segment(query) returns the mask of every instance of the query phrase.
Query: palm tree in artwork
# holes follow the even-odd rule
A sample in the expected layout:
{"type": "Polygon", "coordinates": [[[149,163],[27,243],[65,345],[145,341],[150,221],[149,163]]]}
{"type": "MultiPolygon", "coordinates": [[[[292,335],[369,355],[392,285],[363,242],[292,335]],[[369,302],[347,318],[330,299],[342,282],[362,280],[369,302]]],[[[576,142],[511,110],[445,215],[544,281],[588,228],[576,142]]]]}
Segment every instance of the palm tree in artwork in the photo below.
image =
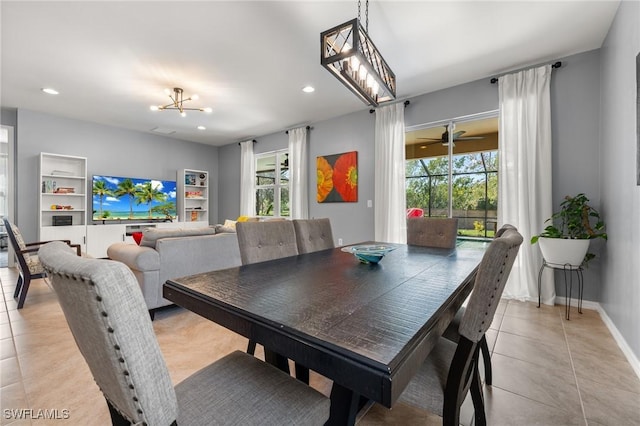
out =
{"type": "Polygon", "coordinates": [[[136,193],[136,200],[137,204],[148,204],[148,218],[152,220],[152,212],[151,203],[154,201],[162,202],[166,201],[166,195],[156,187],[152,186],[152,182],[146,182],[141,186],[139,187],[136,193]]]}
{"type": "Polygon", "coordinates": [[[104,197],[113,195],[113,190],[109,189],[105,181],[100,179],[101,180],[95,180],[93,184],[93,195],[99,197],[99,213],[98,218],[101,219],[103,218],[103,203],[104,197]]]}
{"type": "Polygon", "coordinates": [[[135,186],[131,179],[127,178],[120,182],[115,191],[115,196],[119,198],[126,196],[129,196],[129,202],[130,208],[129,215],[129,219],[133,219],[133,202],[135,198],[139,188],[135,186]]]}

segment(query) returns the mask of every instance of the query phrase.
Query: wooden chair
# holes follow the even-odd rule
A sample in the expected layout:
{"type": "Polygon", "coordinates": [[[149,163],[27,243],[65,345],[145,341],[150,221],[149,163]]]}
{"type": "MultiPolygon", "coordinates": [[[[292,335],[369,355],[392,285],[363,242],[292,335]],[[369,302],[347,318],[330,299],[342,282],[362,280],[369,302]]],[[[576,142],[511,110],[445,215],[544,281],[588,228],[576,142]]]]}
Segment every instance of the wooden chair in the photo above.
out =
{"type": "Polygon", "coordinates": [[[458,225],[458,218],[452,218],[416,217],[407,219],[407,244],[420,246],[442,248],[454,248],[456,244],[458,225]]]}
{"type": "Polygon", "coordinates": [[[475,425],[480,426],[486,425],[486,419],[481,385],[478,370],[479,343],[483,338],[492,321],[506,282],[523,239],[516,229],[507,229],[497,238],[492,241],[483,258],[478,269],[473,291],[460,323],[458,344],[442,337],[401,396],[400,401],[441,415],[445,426],[459,424],[460,408],[466,396],[467,392],[471,391],[475,414],[475,425]]]}
{"type": "Polygon", "coordinates": [[[293,220],[298,251],[301,254],[335,248],[330,220],[327,218],[319,219],[307,219],[303,220],[299,219],[293,220]]]}
{"type": "MultiPolygon", "coordinates": [[[[459,327],[466,308],[462,307],[457,313],[443,334],[443,337],[456,343],[459,341],[459,327]]],[[[480,349],[482,353],[485,374],[484,375],[485,383],[488,385],[492,385],[492,368],[490,351],[485,337],[483,337],[480,342],[480,349]]],[[[496,232],[495,237],[496,238],[500,237],[507,229],[518,230],[510,224],[506,224],[496,232]]]]}
{"type": "Polygon", "coordinates": [[[113,425],[203,425],[226,424],[259,425],[274,424],[324,424],[329,416],[330,402],[325,396],[274,367],[240,351],[236,351],[203,368],[179,383],[174,387],[155,335],[139,285],[129,268],[120,262],[78,257],[63,243],[53,242],[42,247],[39,252],[40,259],[58,296],[59,301],[74,338],[106,400],[113,425]]]}
{"type": "MultiPolygon", "coordinates": [[[[19,274],[14,293],[14,299],[18,299],[17,309],[22,309],[24,305],[28,290],[32,279],[44,278],[46,274],[42,267],[37,254],[35,254],[43,244],[51,241],[25,243],[20,231],[17,226],[10,222],[7,218],[3,218],[3,222],[18,263],[19,274]]],[[[70,240],[61,240],[66,244],[76,248],[78,257],[80,255],[80,245],[71,245],[70,240]]]]}

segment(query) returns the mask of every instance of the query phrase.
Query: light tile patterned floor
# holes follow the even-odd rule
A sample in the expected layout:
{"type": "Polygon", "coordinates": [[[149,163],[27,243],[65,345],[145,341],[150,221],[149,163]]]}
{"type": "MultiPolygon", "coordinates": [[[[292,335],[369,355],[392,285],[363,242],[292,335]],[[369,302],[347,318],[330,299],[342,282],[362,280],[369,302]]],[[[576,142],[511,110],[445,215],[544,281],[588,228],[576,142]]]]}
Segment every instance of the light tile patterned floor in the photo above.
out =
{"type": "MultiPolygon", "coordinates": [[[[487,335],[493,352],[494,384],[484,389],[489,425],[636,425],[640,423],[640,382],[597,313],[587,309],[581,316],[573,309],[570,322],[564,319],[564,306],[539,308],[531,303],[503,301],[487,335]]],[[[0,302],[0,425],[60,424],[79,425],[106,425],[110,423],[106,405],[70,334],[54,293],[42,279],[33,282],[24,309],[18,311],[12,297],[16,276],[15,269],[0,268],[3,298],[0,302]],[[14,414],[20,413],[42,418],[16,420],[14,414]],[[58,419],[45,421],[45,411],[58,419]]],[[[246,349],[246,339],[180,308],[172,308],[157,313],[154,327],[173,380],[178,382],[196,370],[231,351],[246,349]]],[[[438,417],[405,405],[397,405],[391,410],[376,405],[359,421],[361,425],[404,424],[438,425],[442,423],[438,417]]],[[[326,379],[312,374],[312,385],[328,395],[331,384],[326,379]]],[[[471,405],[465,404],[463,424],[471,424],[471,405]]]]}

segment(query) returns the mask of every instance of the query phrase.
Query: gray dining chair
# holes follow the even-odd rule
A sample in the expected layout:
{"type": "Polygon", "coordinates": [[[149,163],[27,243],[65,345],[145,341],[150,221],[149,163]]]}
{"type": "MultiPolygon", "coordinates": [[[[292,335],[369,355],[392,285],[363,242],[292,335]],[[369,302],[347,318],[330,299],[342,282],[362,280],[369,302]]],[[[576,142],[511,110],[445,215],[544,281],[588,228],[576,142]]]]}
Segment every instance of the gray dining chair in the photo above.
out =
{"type": "Polygon", "coordinates": [[[407,244],[427,247],[446,248],[450,249],[455,247],[457,238],[458,222],[458,218],[413,217],[407,219],[407,244]]]}
{"type": "MultiPolygon", "coordinates": [[[[257,263],[297,255],[299,254],[297,246],[295,230],[293,222],[289,220],[270,220],[272,221],[248,222],[237,222],[236,229],[241,259],[243,265],[257,263]]],[[[296,364],[296,377],[300,378],[304,382],[308,383],[308,370],[300,369],[301,367],[296,364]]],[[[256,342],[250,339],[248,343],[247,354],[255,355],[256,346],[256,342]]]]}
{"type": "Polygon", "coordinates": [[[237,222],[236,229],[241,259],[243,265],[267,261],[299,254],[297,246],[294,226],[292,221],[286,220],[275,220],[271,221],[249,222],[237,222]]]}
{"type": "Polygon", "coordinates": [[[400,401],[435,413],[443,417],[443,425],[459,425],[460,407],[470,390],[474,407],[475,426],[487,425],[478,367],[479,343],[483,338],[492,321],[506,282],[523,239],[516,229],[506,229],[501,235],[490,243],[478,268],[473,290],[459,326],[459,339],[457,344],[441,336],[437,344],[401,396],[400,401]]]}
{"type": "MultiPolygon", "coordinates": [[[[486,336],[483,336],[480,342],[480,350],[482,354],[484,369],[484,379],[486,384],[492,386],[492,370],[491,357],[486,336]]],[[[459,327],[466,308],[463,306],[458,311],[443,334],[443,337],[456,343],[459,341],[459,327]]],[[[509,224],[504,224],[496,233],[494,238],[500,237],[507,230],[517,230],[515,227],[509,224]]]]}
{"type": "Polygon", "coordinates": [[[299,219],[293,220],[298,251],[301,254],[335,248],[330,220],[327,218],[322,218],[318,219],[299,219]]]}
{"type": "Polygon", "coordinates": [[[119,262],[78,257],[64,243],[54,242],[43,246],[39,251],[39,257],[48,274],[74,338],[107,402],[113,425],[209,425],[232,424],[254,425],[277,424],[324,424],[329,416],[330,402],[325,396],[274,367],[240,351],[235,351],[191,375],[174,387],[155,335],[139,285],[129,268],[119,262]]]}

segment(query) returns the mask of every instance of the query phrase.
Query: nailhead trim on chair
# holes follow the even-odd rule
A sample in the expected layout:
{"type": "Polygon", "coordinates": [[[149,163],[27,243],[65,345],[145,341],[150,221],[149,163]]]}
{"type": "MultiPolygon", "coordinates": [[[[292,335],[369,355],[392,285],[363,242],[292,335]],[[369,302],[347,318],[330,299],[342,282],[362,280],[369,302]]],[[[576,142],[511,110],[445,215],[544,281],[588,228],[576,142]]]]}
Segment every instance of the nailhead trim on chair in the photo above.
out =
{"type": "MultiPolygon", "coordinates": [[[[78,281],[81,281],[88,284],[96,293],[96,301],[101,305],[103,298],[98,293],[94,282],[90,278],[76,275],[59,273],[51,270],[47,270],[48,274],[55,275],[78,281]]],[[[116,338],[114,329],[108,322],[108,314],[103,305],[102,307],[101,315],[104,319],[105,325],[108,333],[112,336],[111,338],[115,340],[116,338]]],[[[123,375],[130,379],[130,374],[127,368],[125,359],[121,356],[118,359],[121,364],[123,364],[123,375]]],[[[137,413],[142,415],[143,411],[139,405],[139,399],[136,394],[132,391],[132,399],[136,404],[137,408],[136,409],[137,413]]],[[[119,412],[122,417],[130,421],[124,413],[122,413],[111,401],[111,406],[119,412]]],[[[117,341],[113,342],[113,347],[115,351],[120,352],[120,346],[117,341]]],[[[128,388],[133,391],[136,388],[132,383],[128,383],[128,388]]],[[[142,425],[146,426],[147,422],[143,420],[142,425]]]]}

